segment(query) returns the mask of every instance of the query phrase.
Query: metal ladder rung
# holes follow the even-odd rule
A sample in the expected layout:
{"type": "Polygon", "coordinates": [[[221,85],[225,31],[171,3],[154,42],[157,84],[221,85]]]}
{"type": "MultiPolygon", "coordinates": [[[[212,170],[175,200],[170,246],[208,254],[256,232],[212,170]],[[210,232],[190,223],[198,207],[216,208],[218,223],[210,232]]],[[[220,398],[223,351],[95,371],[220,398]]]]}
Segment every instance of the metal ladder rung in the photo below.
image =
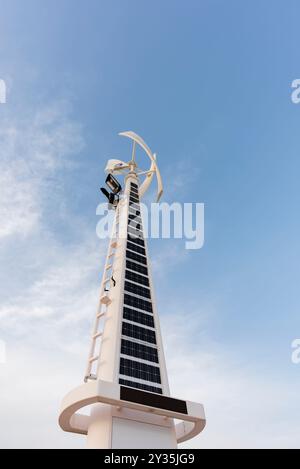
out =
{"type": "Polygon", "coordinates": [[[96,339],[101,336],[102,336],[103,332],[99,332],[95,334],[92,336],[92,339],[96,339]]]}
{"type": "Polygon", "coordinates": [[[99,355],[95,356],[94,356],[89,359],[89,363],[91,363],[99,359],[99,355]]]}

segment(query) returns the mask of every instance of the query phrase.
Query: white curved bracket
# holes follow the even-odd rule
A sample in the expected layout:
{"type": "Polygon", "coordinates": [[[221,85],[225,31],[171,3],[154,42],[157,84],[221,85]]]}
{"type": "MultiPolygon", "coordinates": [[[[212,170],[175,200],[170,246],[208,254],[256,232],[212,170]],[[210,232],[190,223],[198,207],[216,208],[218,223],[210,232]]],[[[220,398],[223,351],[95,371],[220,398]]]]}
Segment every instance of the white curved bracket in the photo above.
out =
{"type": "MultiPolygon", "coordinates": [[[[82,434],[87,434],[90,417],[89,416],[77,413],[77,411],[86,406],[96,403],[103,403],[123,408],[128,408],[144,412],[150,412],[159,416],[182,420],[175,427],[177,442],[180,443],[192,438],[198,434],[204,429],[206,422],[203,405],[188,401],[179,401],[185,403],[187,412],[185,413],[149,405],[121,399],[121,386],[115,383],[98,380],[97,381],[89,382],[78,387],[72,391],[64,398],[59,418],[59,424],[64,431],[82,434]]],[[[168,401],[174,401],[174,399],[165,396],[166,407],[168,407],[168,401]]],[[[140,393],[152,394],[144,391],[136,391],[140,393]]]]}

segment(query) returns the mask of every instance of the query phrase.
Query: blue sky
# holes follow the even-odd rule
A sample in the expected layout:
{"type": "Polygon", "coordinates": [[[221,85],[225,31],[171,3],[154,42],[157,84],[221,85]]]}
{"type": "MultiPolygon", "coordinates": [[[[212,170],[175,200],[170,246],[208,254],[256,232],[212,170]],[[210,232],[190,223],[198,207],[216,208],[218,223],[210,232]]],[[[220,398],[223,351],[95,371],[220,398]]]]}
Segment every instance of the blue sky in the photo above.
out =
{"type": "Polygon", "coordinates": [[[0,446],[76,447],[83,444],[79,437],[62,434],[55,424],[59,398],[81,380],[88,346],[88,334],[94,312],[105,246],[95,235],[103,169],[108,157],[128,158],[129,144],[117,136],[118,131],[135,130],[157,152],[165,187],[164,201],[199,202],[205,203],[205,245],[200,251],[185,251],[183,241],[162,240],[150,242],[157,294],[174,396],[201,399],[207,408],[208,428],[192,445],[196,447],[299,446],[297,387],[300,383],[300,366],[291,364],[291,341],[300,335],[298,284],[299,270],[299,138],[300,107],[291,102],[291,82],[300,76],[298,55],[300,10],[298,1],[168,1],[32,1],[0,0],[0,76],[8,85],[7,103],[0,106],[0,183],[0,280],[0,338],[7,343],[7,363],[0,366],[1,385],[4,395],[3,419],[8,411],[14,417],[5,435],[0,436],[0,446]],[[29,402],[26,410],[5,383],[21,373],[29,402]],[[30,414],[36,419],[27,437],[13,426],[30,414]],[[170,177],[177,171],[175,188],[170,177]],[[185,387],[191,376],[193,385],[185,387]],[[44,401],[49,411],[43,414],[44,401]],[[179,348],[181,357],[173,356],[179,348]],[[257,418],[262,424],[257,432],[257,418]]]}

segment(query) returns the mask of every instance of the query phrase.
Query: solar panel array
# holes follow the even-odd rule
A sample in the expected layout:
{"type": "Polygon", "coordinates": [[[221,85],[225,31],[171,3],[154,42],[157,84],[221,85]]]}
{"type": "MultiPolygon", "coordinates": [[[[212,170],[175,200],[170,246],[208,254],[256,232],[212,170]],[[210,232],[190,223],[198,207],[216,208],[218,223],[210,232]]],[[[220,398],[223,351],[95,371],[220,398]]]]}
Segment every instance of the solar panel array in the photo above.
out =
{"type": "Polygon", "coordinates": [[[126,263],[124,293],[120,366],[119,375],[120,373],[119,383],[126,386],[155,393],[162,394],[161,379],[157,346],[150,285],[148,274],[147,259],[143,232],[139,198],[138,185],[131,181],[130,186],[129,203],[128,232],[126,252],[126,263]]]}

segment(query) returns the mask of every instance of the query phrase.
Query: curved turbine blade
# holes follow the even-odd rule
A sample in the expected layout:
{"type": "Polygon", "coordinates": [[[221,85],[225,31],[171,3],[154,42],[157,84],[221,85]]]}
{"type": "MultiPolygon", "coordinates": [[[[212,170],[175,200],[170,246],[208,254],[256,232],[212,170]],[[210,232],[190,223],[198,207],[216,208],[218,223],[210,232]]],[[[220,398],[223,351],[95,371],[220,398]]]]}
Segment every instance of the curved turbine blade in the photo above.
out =
{"type": "Polygon", "coordinates": [[[140,195],[142,196],[146,191],[150,185],[152,181],[153,177],[155,171],[157,179],[157,203],[162,195],[163,191],[163,187],[162,180],[156,161],[156,156],[153,154],[148,146],[141,137],[132,131],[126,131],[124,132],[120,132],[119,135],[127,137],[131,139],[142,147],[149,157],[151,161],[151,166],[150,171],[152,170],[153,172],[146,176],[145,180],[140,187],[140,195]]]}
{"type": "Polygon", "coordinates": [[[142,197],[148,189],[153,179],[154,173],[156,169],[155,164],[153,161],[151,164],[150,171],[151,171],[145,178],[142,184],[140,185],[139,190],[140,197],[142,197]]]}
{"type": "MultiPolygon", "coordinates": [[[[156,168],[157,186],[157,198],[156,202],[160,202],[159,201],[163,193],[163,185],[161,175],[157,165],[156,163],[156,168]]],[[[156,161],[156,154],[154,154],[154,157],[156,161]]]]}
{"type": "Polygon", "coordinates": [[[119,135],[127,137],[131,139],[140,145],[144,150],[147,154],[151,160],[151,161],[155,160],[151,151],[147,144],[145,143],[143,139],[134,132],[132,131],[127,131],[125,132],[120,132],[119,135]]]}

